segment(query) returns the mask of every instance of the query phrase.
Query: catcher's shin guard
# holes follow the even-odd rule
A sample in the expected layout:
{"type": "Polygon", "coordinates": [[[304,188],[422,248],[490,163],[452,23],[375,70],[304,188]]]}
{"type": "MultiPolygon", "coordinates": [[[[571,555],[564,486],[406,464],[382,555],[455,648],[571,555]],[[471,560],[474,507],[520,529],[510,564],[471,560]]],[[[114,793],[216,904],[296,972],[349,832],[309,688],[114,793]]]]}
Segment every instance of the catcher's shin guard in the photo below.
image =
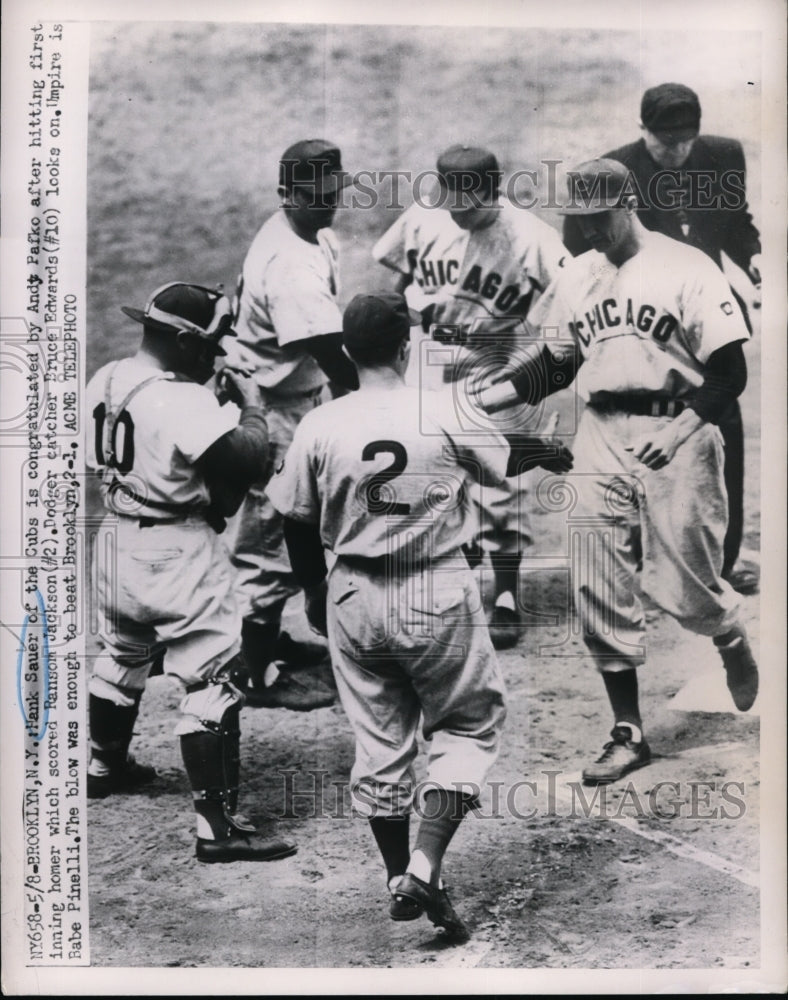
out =
{"type": "Polygon", "coordinates": [[[227,779],[226,764],[233,751],[226,749],[227,735],[221,730],[204,730],[180,736],[181,751],[185,768],[193,793],[194,807],[197,814],[197,838],[211,840],[222,840],[229,837],[232,827],[230,816],[230,791],[227,779]]]}
{"type": "Polygon", "coordinates": [[[182,734],[180,738],[182,755],[193,793],[194,805],[197,816],[197,840],[195,853],[198,860],[207,863],[221,863],[239,861],[268,861],[288,857],[296,852],[296,845],[280,838],[263,836],[234,814],[237,803],[239,762],[239,721],[240,705],[234,705],[224,713],[220,724],[198,731],[182,734]]]}

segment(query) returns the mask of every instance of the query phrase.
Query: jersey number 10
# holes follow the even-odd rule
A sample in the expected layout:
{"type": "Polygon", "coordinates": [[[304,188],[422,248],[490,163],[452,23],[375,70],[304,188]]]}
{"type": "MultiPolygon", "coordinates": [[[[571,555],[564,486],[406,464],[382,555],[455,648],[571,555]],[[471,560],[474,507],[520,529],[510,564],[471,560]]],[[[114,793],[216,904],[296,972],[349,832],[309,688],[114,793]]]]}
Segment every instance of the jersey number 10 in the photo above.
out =
{"type": "Polygon", "coordinates": [[[134,423],[127,410],[122,410],[116,417],[112,425],[109,443],[110,455],[106,456],[104,452],[104,436],[106,416],[105,402],[101,402],[93,409],[93,417],[95,421],[95,436],[94,443],[96,458],[99,465],[105,465],[116,469],[122,473],[129,473],[133,467],[134,457],[134,423]],[[122,446],[119,454],[118,445],[118,435],[119,427],[123,427],[122,446]]]}

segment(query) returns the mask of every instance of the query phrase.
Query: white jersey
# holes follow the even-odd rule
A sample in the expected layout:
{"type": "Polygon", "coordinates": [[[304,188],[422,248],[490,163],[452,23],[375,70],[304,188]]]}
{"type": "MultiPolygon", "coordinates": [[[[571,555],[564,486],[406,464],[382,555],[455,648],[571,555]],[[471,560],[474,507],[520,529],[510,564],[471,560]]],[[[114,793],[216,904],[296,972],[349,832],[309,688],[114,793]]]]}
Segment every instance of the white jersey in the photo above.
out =
{"type": "Polygon", "coordinates": [[[457,226],[446,209],[415,204],[402,214],[374,246],[373,255],[376,260],[404,275],[412,275],[414,284],[407,297],[414,307],[420,309],[435,303],[434,322],[466,325],[478,319],[525,316],[531,304],[557,275],[568,255],[557,232],[531,212],[518,208],[502,198],[493,224],[482,229],[467,231],[457,226]]]}
{"type": "Polygon", "coordinates": [[[472,434],[459,426],[455,400],[450,393],[422,393],[405,385],[386,390],[364,389],[323,405],[305,416],[297,428],[290,450],[266,489],[270,500],[282,515],[319,525],[323,546],[341,557],[397,557],[415,569],[456,551],[473,537],[477,523],[466,487],[483,476],[486,482],[500,483],[506,472],[509,450],[506,440],[488,425],[480,413],[472,434]]]}
{"type": "Polygon", "coordinates": [[[217,440],[237,425],[240,411],[233,405],[221,406],[212,392],[202,385],[159,370],[140,357],[132,357],[103,366],[90,381],[86,391],[86,407],[93,426],[87,436],[87,466],[102,472],[105,506],[115,513],[165,519],[178,512],[207,506],[210,500],[207,484],[194,463],[217,440]],[[109,433],[108,412],[114,413],[114,434],[109,433]],[[148,379],[154,379],[129,398],[131,392],[148,379]],[[122,489],[111,488],[117,482],[122,489]]]}
{"type": "Polygon", "coordinates": [[[572,261],[529,313],[529,324],[544,331],[546,336],[573,339],[584,359],[575,382],[580,396],[588,402],[599,393],[652,393],[673,398],[681,397],[702,383],[705,363],[713,352],[727,344],[749,339],[741,311],[722,272],[703,252],[660,234],[644,231],[642,249],[618,268],[601,253],[593,249],[572,261]]]}
{"type": "Polygon", "coordinates": [[[338,244],[330,229],[318,230],[317,244],[309,243],[294,232],[281,209],[265,222],[257,234],[247,254],[239,281],[234,328],[238,334],[237,339],[226,338],[227,363],[253,368],[255,381],[262,387],[282,395],[294,395],[317,389],[325,383],[325,378],[317,363],[306,350],[298,348],[298,342],[312,337],[342,331],[342,316],[337,302],[338,288],[338,244]]]}

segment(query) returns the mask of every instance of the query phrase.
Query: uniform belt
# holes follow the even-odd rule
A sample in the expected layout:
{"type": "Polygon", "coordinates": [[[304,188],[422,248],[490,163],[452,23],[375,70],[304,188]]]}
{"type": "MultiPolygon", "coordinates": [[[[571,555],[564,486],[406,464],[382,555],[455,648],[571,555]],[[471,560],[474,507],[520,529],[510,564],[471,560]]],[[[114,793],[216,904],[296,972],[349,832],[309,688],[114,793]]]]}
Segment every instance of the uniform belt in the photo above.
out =
{"type": "Polygon", "coordinates": [[[347,570],[356,571],[373,576],[403,578],[445,569],[445,564],[453,558],[458,569],[467,569],[467,560],[462,550],[458,549],[437,558],[427,558],[417,559],[409,558],[406,553],[368,557],[339,555],[336,563],[347,570]]]}
{"type": "Polygon", "coordinates": [[[129,514],[112,511],[116,516],[125,520],[136,522],[142,528],[146,528],[161,525],[181,524],[194,517],[197,512],[193,511],[168,517],[158,518],[146,516],[129,515],[129,514]]]}
{"type": "Polygon", "coordinates": [[[323,384],[311,389],[278,394],[269,390],[261,386],[261,394],[266,405],[280,405],[303,399],[318,397],[323,392],[323,384]]]}
{"type": "Polygon", "coordinates": [[[160,525],[167,525],[180,523],[184,523],[188,519],[187,515],[183,515],[176,517],[159,519],[148,517],[140,517],[136,519],[140,527],[145,528],[160,525]]]}
{"type": "Polygon", "coordinates": [[[619,412],[628,414],[661,417],[665,416],[674,417],[679,415],[686,407],[686,403],[681,400],[657,396],[638,394],[609,394],[608,396],[598,397],[591,401],[587,405],[598,412],[609,413],[619,412]]]}

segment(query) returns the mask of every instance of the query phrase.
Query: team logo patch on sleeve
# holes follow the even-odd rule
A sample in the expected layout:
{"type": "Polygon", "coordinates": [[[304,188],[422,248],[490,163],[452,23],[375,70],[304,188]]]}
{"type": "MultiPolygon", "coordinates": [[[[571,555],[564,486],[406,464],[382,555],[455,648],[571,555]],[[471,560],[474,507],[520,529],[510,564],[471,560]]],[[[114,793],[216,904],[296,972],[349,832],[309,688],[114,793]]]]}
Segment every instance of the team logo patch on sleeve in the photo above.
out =
{"type": "Polygon", "coordinates": [[[720,307],[725,314],[729,316],[733,314],[734,310],[731,301],[725,301],[720,304],[720,307]]]}

